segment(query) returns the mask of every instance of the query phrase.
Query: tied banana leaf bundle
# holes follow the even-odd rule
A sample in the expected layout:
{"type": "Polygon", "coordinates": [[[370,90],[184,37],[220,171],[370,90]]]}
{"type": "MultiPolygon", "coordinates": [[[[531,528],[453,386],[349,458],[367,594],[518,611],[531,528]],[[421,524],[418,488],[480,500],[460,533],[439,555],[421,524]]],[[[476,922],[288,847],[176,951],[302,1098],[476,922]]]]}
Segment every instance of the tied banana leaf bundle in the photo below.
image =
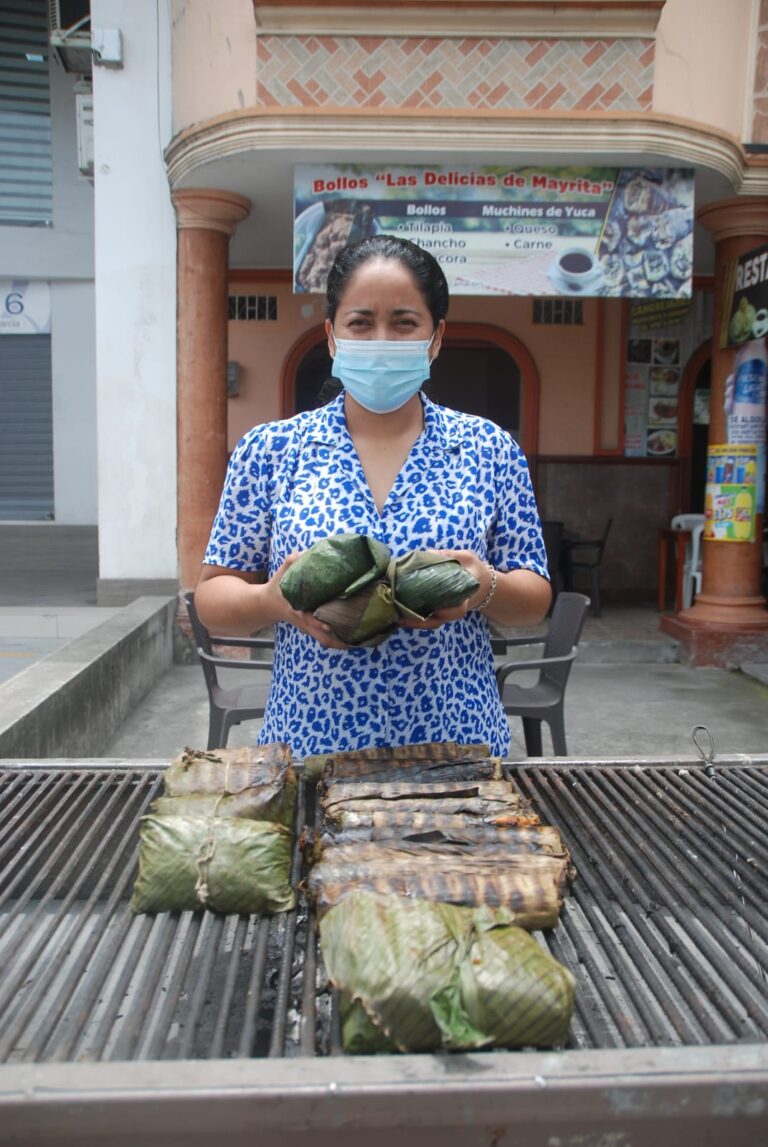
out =
{"type": "Polygon", "coordinates": [[[554,927],[558,919],[567,880],[571,874],[568,857],[555,857],[544,854],[511,854],[503,845],[474,848],[470,854],[463,848],[434,844],[414,844],[398,841],[344,845],[328,848],[309,873],[307,888],[320,917],[353,891],[375,892],[454,905],[504,907],[510,911],[510,922],[527,929],[554,927]]]}
{"type": "Polygon", "coordinates": [[[228,749],[202,750],[187,748],[171,762],[164,774],[164,794],[173,797],[196,793],[238,792],[253,785],[261,784],[276,779],[292,760],[290,747],[282,742],[258,746],[228,749]]]}
{"type": "Polygon", "coordinates": [[[370,537],[354,533],[344,533],[325,538],[313,545],[296,559],[281,577],[280,590],[294,609],[313,611],[325,603],[337,598],[352,596],[371,582],[381,579],[385,572],[391,556],[388,547],[370,537]]]}
{"type": "Polygon", "coordinates": [[[497,758],[491,758],[488,746],[483,744],[460,745],[455,742],[432,742],[397,746],[373,747],[328,754],[310,755],[304,758],[305,778],[311,781],[330,778],[354,780],[404,780],[429,779],[429,774],[438,772],[440,779],[501,778],[501,761],[497,758]]]}
{"type": "Polygon", "coordinates": [[[142,818],[139,858],[139,872],[130,906],[135,913],[210,909],[224,914],[245,913],[265,914],[286,911],[295,907],[295,894],[291,885],[292,833],[285,826],[267,821],[242,820],[233,817],[167,816],[148,815],[142,818]]]}
{"type": "Polygon", "coordinates": [[[164,775],[164,796],[154,801],[150,811],[159,815],[181,815],[232,817],[272,821],[288,826],[292,826],[297,789],[297,779],[291,763],[291,751],[287,744],[277,743],[263,746],[207,751],[187,749],[171,763],[164,775]]]}
{"type": "Polygon", "coordinates": [[[160,816],[213,816],[254,820],[266,820],[292,827],[295,802],[296,782],[294,771],[288,769],[285,787],[269,785],[255,786],[230,795],[196,794],[174,797],[158,797],[150,804],[150,813],[160,816]]]}
{"type": "Polygon", "coordinates": [[[376,581],[351,595],[338,597],[321,605],[314,610],[314,616],[329,625],[336,636],[347,645],[372,647],[386,640],[397,626],[398,614],[393,602],[390,586],[382,581],[376,581]]]}
{"type": "Polygon", "coordinates": [[[437,610],[457,605],[476,592],[480,583],[457,561],[432,550],[410,552],[399,558],[390,560],[387,573],[396,607],[403,616],[416,620],[426,620],[437,610]]]}
{"type": "Polygon", "coordinates": [[[573,1006],[574,984],[572,975],[514,923],[513,914],[503,908],[467,908],[356,891],[331,909],[319,923],[324,962],[331,982],[340,991],[343,1045],[347,1052],[367,1054],[383,1051],[419,1052],[486,1048],[547,1047],[561,1045],[566,1039],[573,1006]]]}

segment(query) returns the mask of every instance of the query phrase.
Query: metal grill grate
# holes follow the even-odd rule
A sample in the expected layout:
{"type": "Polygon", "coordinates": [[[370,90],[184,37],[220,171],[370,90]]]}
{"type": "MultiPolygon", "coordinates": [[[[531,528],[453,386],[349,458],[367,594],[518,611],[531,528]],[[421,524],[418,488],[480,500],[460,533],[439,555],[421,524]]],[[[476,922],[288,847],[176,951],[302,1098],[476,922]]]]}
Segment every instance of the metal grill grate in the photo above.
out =
{"type": "MultiPolygon", "coordinates": [[[[0,766],[0,1047],[0,1061],[143,1060],[332,1054],[338,1051],[338,1035],[317,952],[314,919],[303,910],[268,919],[185,913],[134,917],[127,906],[136,873],[139,818],[161,786],[161,768],[146,765],[70,766],[0,766]]],[[[768,761],[758,763],[718,766],[713,779],[696,764],[529,763],[511,767],[515,780],[548,822],[560,825],[580,872],[557,929],[539,938],[577,977],[577,1002],[570,1047],[605,1048],[761,1042],[768,1036],[768,927],[762,914],[768,891],[768,761]]],[[[301,785],[298,823],[312,816],[301,785]]],[[[301,876],[298,845],[294,857],[294,878],[301,876]]]]}

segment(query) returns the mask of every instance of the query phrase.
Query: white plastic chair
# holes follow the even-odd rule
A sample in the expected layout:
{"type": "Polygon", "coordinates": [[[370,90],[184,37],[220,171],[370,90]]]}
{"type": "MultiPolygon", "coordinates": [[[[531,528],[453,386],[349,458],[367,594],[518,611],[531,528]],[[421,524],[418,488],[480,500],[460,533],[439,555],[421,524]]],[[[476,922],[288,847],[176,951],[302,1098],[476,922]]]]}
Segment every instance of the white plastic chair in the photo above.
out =
{"type": "Polygon", "coordinates": [[[705,519],[704,514],[696,513],[677,514],[672,520],[670,528],[691,530],[691,538],[686,544],[683,577],[683,609],[689,608],[692,604],[694,585],[697,595],[701,590],[702,575],[701,568],[701,541],[703,533],[705,519]]]}

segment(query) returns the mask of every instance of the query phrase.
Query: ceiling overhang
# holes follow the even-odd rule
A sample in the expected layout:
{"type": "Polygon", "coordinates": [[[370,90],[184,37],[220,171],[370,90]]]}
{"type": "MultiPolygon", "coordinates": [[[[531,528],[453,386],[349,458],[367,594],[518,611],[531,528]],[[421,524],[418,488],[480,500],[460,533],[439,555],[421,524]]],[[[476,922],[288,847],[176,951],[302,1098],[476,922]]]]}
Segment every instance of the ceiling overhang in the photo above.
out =
{"type": "Polygon", "coordinates": [[[399,152],[404,164],[437,151],[452,153],[452,162],[493,152],[495,163],[512,156],[518,166],[526,156],[535,161],[596,163],[644,163],[661,158],[673,165],[703,167],[722,173],[735,194],[768,194],[768,156],[749,156],[738,140],[724,131],[657,113],[612,112],[580,116],[575,113],[540,112],[536,114],[487,111],[481,116],[442,111],[381,113],[345,109],[334,112],[287,108],[276,110],[246,109],[186,128],[173,139],[165,154],[172,189],[193,185],[199,168],[226,157],[282,149],[324,151],[328,160],[367,162],[379,152],[399,152]]]}
{"type": "Polygon", "coordinates": [[[441,37],[491,35],[497,38],[537,36],[578,37],[650,37],[654,35],[666,0],[368,0],[364,5],[352,0],[329,2],[325,0],[283,0],[279,3],[264,3],[254,0],[254,14],[258,34],[287,35],[329,34],[333,35],[434,36],[437,28],[441,37]]]}
{"type": "MultiPolygon", "coordinates": [[[[617,112],[600,114],[487,112],[481,117],[451,112],[400,111],[380,114],[346,109],[316,112],[292,109],[247,109],[194,125],[175,136],[165,153],[171,189],[216,188],[246,196],[253,204],[251,215],[238,228],[232,245],[233,266],[284,267],[291,262],[293,169],[299,163],[418,164],[508,164],[518,167],[537,165],[694,167],[697,206],[734,195],[768,195],[768,156],[750,156],[737,139],[720,130],[656,113],[617,112]]],[[[702,233],[696,270],[700,274],[712,273],[711,239],[702,233]]]]}

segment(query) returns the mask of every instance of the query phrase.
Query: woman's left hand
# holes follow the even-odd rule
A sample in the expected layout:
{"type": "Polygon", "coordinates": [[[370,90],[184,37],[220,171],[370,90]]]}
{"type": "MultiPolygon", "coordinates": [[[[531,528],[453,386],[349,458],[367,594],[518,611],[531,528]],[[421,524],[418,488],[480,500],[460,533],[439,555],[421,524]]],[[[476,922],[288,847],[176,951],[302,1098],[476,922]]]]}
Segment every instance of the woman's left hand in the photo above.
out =
{"type": "Polygon", "coordinates": [[[457,605],[432,612],[430,617],[422,621],[401,618],[400,625],[407,627],[429,629],[434,629],[448,622],[461,619],[473,608],[486,597],[490,587],[491,577],[488,564],[471,551],[457,550],[441,550],[441,555],[458,562],[479,582],[479,589],[457,605]]]}

